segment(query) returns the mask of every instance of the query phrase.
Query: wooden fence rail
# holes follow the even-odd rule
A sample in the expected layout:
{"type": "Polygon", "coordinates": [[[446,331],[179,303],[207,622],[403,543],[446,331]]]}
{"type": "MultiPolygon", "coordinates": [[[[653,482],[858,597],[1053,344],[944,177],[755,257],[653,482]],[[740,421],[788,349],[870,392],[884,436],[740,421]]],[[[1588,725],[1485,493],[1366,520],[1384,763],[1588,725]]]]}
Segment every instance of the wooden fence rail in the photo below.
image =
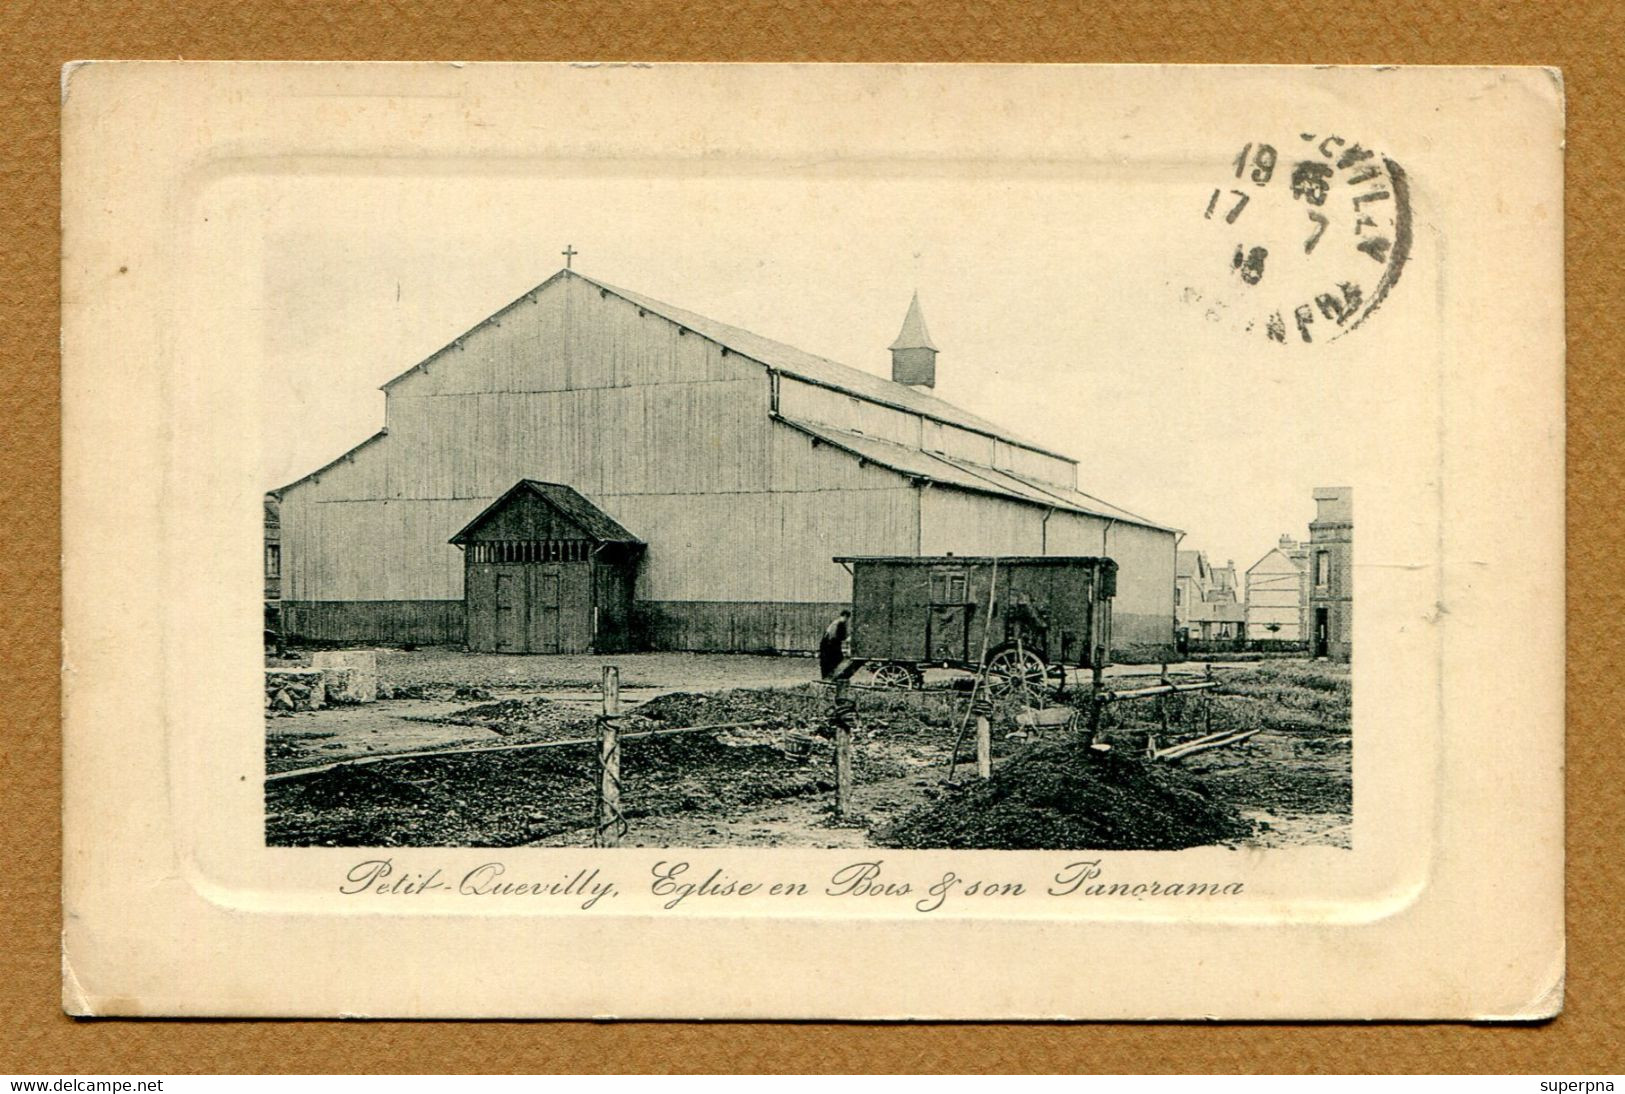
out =
{"type": "MultiPolygon", "coordinates": [[[[266,783],[318,774],[346,766],[362,766],[408,759],[471,756],[493,753],[584,746],[598,743],[599,736],[527,742],[505,745],[483,745],[424,750],[358,757],[305,768],[266,774],[266,783]]],[[[619,733],[620,741],[703,732],[712,732],[775,724],[778,719],[760,719],[748,721],[707,724],[619,733]]]]}
{"type": "MultiPolygon", "coordinates": [[[[464,746],[367,756],[265,775],[267,783],[295,779],[350,766],[363,766],[411,759],[470,756],[538,749],[595,746],[597,780],[593,824],[593,846],[617,847],[629,830],[622,803],[621,765],[624,742],[637,739],[757,727],[782,723],[782,718],[768,718],[624,732],[618,667],[604,666],[601,684],[602,706],[594,736],[503,745],[464,746]]],[[[856,707],[851,690],[889,691],[894,689],[864,687],[839,678],[828,682],[833,692],[824,723],[834,748],[835,785],[834,812],[842,820],[854,817],[853,732],[856,707]]],[[[1118,692],[1106,687],[1098,670],[1093,680],[1088,743],[1092,744],[1101,709],[1112,702],[1158,698],[1166,731],[1165,697],[1175,693],[1212,692],[1219,687],[1210,668],[1206,676],[1187,683],[1162,671],[1158,684],[1118,692]]],[[[974,723],[976,772],[979,779],[991,778],[991,726],[987,702],[973,689],[951,759],[950,781],[967,726],[974,723]]],[[[1258,731],[1212,733],[1210,708],[1207,736],[1159,750],[1148,736],[1148,753],[1152,759],[1170,760],[1246,740],[1258,731]]]]}

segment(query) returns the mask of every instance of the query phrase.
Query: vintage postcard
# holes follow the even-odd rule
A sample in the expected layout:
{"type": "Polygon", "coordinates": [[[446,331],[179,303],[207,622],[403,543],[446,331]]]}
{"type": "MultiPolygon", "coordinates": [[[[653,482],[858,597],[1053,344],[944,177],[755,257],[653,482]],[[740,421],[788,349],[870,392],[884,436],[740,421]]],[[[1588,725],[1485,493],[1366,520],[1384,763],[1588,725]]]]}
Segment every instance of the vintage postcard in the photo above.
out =
{"type": "Polygon", "coordinates": [[[1537,1019],[1560,1010],[1563,984],[1563,87],[1555,70],[1476,68],[81,63],[64,70],[65,1008],[78,1015],[974,1019],[1537,1019]]]}

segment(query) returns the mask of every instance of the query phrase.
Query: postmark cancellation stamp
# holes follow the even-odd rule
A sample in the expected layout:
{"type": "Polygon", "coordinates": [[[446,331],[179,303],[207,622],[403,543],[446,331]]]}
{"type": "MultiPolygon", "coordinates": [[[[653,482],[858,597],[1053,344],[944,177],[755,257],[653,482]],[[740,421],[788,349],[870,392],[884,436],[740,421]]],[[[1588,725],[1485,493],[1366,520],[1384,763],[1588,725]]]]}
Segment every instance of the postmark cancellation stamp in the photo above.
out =
{"type": "Polygon", "coordinates": [[[1201,197],[1203,275],[1208,283],[1187,285],[1183,301],[1207,306],[1210,318],[1234,321],[1240,329],[1279,344],[1316,344],[1338,339],[1358,328],[1379,308],[1400,277],[1410,253],[1412,240],[1410,194],[1405,171],[1394,160],[1338,133],[1300,132],[1287,142],[1244,141],[1218,180],[1201,197]]]}

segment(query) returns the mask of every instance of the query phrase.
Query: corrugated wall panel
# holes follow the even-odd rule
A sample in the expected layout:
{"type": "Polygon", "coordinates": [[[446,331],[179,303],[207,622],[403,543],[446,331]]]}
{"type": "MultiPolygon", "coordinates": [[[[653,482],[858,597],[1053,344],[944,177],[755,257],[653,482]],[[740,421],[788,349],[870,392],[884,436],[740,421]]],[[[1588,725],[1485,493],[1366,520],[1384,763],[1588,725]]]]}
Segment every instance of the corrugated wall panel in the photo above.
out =
{"type": "Polygon", "coordinates": [[[941,452],[947,455],[992,467],[996,446],[992,438],[940,423],[927,421],[923,427],[924,447],[928,450],[941,452]]]}
{"type": "Polygon", "coordinates": [[[284,521],[284,552],[288,599],[302,601],[461,599],[463,554],[447,540],[485,506],[472,500],[406,500],[402,501],[284,502],[293,519],[284,521]]]}
{"type": "Polygon", "coordinates": [[[994,442],[994,467],[1041,480],[1075,488],[1076,484],[1076,465],[1069,461],[1003,442],[994,442]]]}
{"type": "Polygon", "coordinates": [[[1114,643],[1118,646],[1166,643],[1171,640],[1173,620],[1174,536],[1170,533],[1119,522],[1110,525],[1103,519],[1058,510],[1050,515],[1046,529],[1043,509],[964,492],[935,488],[925,492],[922,513],[922,554],[1031,554],[1099,556],[1104,553],[1119,563],[1117,598],[1114,603],[1114,643]]]}
{"type": "Polygon", "coordinates": [[[990,466],[1004,468],[1047,481],[1072,486],[1075,482],[1075,465],[1069,461],[998,441],[987,435],[883,407],[839,392],[799,382],[792,377],[781,378],[779,411],[786,417],[827,425],[933,451],[990,466]]]}
{"type": "Polygon", "coordinates": [[[1046,553],[1052,555],[1069,555],[1100,556],[1105,554],[1103,536],[1108,526],[1108,520],[1058,511],[1050,517],[1046,530],[1046,553]]]}
{"type": "Polygon", "coordinates": [[[762,490],[768,485],[768,428],[766,379],[754,379],[576,391],[394,397],[389,450],[388,496],[396,498],[495,497],[523,476],[566,483],[586,494],[762,490]]]}
{"type": "Polygon", "coordinates": [[[852,456],[829,445],[815,442],[814,437],[780,424],[771,434],[770,488],[776,491],[896,489],[903,481],[896,473],[872,466],[863,466],[852,456]]]}
{"type": "Polygon", "coordinates": [[[895,489],[772,494],[779,535],[770,546],[769,576],[775,599],[794,601],[845,601],[850,595],[850,575],[831,559],[836,556],[871,554],[914,554],[918,493],[913,487],[901,486],[895,489]]]}
{"type": "Polygon", "coordinates": [[[791,377],[781,377],[779,411],[786,417],[824,424],[908,445],[920,445],[923,419],[836,391],[800,382],[791,377]]]}
{"type": "Polygon", "coordinates": [[[593,501],[649,543],[638,580],[637,599],[656,601],[827,602],[846,599],[850,577],[830,559],[841,554],[912,553],[915,534],[915,490],[899,485],[891,489],[810,491],[782,493],[600,496],[593,501]]]}
{"type": "Polygon", "coordinates": [[[375,439],[342,458],[332,466],[311,477],[302,480],[284,493],[307,500],[368,498],[386,496],[390,438],[386,436],[375,439]]]}
{"type": "Polygon", "coordinates": [[[665,319],[639,313],[638,307],[575,279],[563,279],[481,325],[392,387],[390,394],[415,397],[486,392],[533,392],[733,379],[762,374],[761,367],[722,353],[720,348],[693,334],[683,335],[665,319]]]}
{"type": "Polygon", "coordinates": [[[933,555],[951,553],[965,555],[990,554],[1041,554],[1043,510],[987,496],[939,487],[925,490],[922,500],[920,554],[933,555]]]}
{"type": "Polygon", "coordinates": [[[1048,521],[1048,554],[1106,555],[1118,563],[1118,589],[1113,608],[1114,646],[1167,644],[1172,640],[1175,572],[1175,534],[1137,525],[1074,514],[1058,512],[1048,521]]]}

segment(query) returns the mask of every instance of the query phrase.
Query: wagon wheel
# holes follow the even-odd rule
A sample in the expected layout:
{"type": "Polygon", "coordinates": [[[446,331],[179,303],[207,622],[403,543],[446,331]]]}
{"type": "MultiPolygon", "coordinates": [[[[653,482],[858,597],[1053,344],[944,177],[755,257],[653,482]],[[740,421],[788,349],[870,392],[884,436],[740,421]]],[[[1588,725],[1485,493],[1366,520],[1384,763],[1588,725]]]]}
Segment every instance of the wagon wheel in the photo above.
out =
{"type": "Polygon", "coordinates": [[[1051,696],[1061,696],[1067,694],[1067,685],[1066,670],[1064,664],[1057,663],[1046,666],[1051,696]]]}
{"type": "Polygon", "coordinates": [[[917,669],[907,664],[896,662],[882,662],[874,665],[870,672],[870,683],[876,687],[904,690],[913,690],[921,687],[922,679],[917,669]]]}
{"type": "Polygon", "coordinates": [[[988,684],[990,692],[997,699],[1022,699],[1032,702],[1047,702],[1053,694],[1049,668],[1039,655],[1030,650],[1007,647],[994,652],[987,661],[988,684]]]}

